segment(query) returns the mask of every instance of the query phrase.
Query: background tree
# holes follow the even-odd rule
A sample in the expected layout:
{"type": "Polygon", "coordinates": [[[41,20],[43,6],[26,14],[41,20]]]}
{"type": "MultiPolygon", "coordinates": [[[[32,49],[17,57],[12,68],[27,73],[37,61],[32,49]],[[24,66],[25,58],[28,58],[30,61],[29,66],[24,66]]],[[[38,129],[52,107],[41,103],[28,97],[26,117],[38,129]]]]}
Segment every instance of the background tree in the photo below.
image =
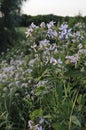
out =
{"type": "Polygon", "coordinates": [[[20,13],[21,5],[23,1],[27,1],[25,0],[0,0],[0,12],[1,16],[0,23],[0,52],[6,50],[6,48],[13,44],[15,40],[16,36],[15,29],[16,24],[17,26],[18,21],[17,17],[20,13]]]}

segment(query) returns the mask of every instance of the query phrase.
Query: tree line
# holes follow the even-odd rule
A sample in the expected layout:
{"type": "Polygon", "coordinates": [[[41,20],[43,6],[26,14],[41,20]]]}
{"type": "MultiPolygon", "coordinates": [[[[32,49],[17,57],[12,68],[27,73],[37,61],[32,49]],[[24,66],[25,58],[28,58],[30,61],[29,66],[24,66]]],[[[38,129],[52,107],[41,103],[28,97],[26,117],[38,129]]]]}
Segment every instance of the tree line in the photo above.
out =
{"type": "Polygon", "coordinates": [[[23,14],[20,16],[19,17],[19,22],[18,26],[23,27],[27,27],[33,22],[35,23],[33,24],[40,25],[41,22],[43,22],[47,23],[53,20],[54,22],[55,20],[56,24],[60,23],[60,24],[64,22],[64,21],[69,23],[71,25],[76,24],[74,23],[79,22],[84,23],[82,22],[86,23],[86,16],[82,17],[81,15],[78,15],[74,17],[67,16],[63,17],[64,16],[59,16],[51,14],[47,15],[40,15],[34,16],[23,14]]]}

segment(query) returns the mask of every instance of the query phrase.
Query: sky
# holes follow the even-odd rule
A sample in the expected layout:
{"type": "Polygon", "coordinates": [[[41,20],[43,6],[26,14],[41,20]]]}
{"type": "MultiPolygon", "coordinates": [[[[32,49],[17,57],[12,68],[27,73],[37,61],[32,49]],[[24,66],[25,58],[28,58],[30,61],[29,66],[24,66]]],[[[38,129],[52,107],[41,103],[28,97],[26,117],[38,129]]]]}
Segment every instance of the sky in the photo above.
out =
{"type": "Polygon", "coordinates": [[[79,12],[82,16],[86,16],[86,0],[27,0],[27,2],[24,2],[22,8],[22,13],[34,16],[36,15],[45,14],[53,14],[63,16],[74,16],[79,14],[79,12]]]}

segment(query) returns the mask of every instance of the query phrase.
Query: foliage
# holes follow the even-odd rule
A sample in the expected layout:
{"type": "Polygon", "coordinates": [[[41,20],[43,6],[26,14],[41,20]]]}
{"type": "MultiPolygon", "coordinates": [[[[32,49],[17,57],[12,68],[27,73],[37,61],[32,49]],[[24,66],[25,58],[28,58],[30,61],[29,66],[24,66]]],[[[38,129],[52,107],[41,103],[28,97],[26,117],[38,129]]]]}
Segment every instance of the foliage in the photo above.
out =
{"type": "Polygon", "coordinates": [[[20,16],[19,17],[20,21],[19,19],[19,25],[17,26],[23,27],[27,27],[28,26],[33,22],[37,25],[39,26],[41,22],[45,22],[46,24],[53,20],[57,23],[55,24],[61,24],[65,21],[69,23],[69,25],[71,25],[73,27],[75,23],[76,25],[77,21],[83,23],[83,22],[86,23],[86,16],[82,17],[84,16],[78,15],[73,17],[69,16],[64,16],[66,17],[62,16],[59,16],[51,14],[47,15],[40,15],[34,16],[23,14],[20,16]]]}
{"type": "Polygon", "coordinates": [[[0,52],[4,50],[8,47],[13,43],[14,43],[14,41],[16,37],[15,28],[14,28],[18,21],[17,19],[17,15],[19,15],[21,5],[23,0],[1,0],[0,3],[0,11],[1,15],[0,26],[0,52]]]}
{"type": "Polygon", "coordinates": [[[39,128],[39,130],[70,130],[81,130],[86,129],[86,121],[85,123],[86,115],[85,107],[86,101],[86,47],[85,28],[84,24],[78,23],[72,27],[68,26],[68,23],[64,23],[60,25],[59,24],[55,26],[53,21],[46,24],[43,21],[38,27],[33,23],[27,28],[26,35],[26,40],[21,42],[21,46],[18,46],[8,51],[6,55],[2,53],[0,59],[0,118],[0,130],[19,130],[21,129],[26,130],[27,126],[34,130],[39,128]]]}

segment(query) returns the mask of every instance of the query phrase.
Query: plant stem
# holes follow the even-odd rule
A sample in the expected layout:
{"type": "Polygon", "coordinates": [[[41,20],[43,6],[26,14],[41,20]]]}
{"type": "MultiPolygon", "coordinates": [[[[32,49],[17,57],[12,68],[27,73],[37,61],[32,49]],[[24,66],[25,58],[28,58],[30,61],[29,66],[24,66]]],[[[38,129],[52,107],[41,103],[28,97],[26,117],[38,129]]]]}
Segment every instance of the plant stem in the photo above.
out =
{"type": "Polygon", "coordinates": [[[71,113],[70,113],[69,126],[68,130],[71,130],[71,122],[72,124],[71,116],[72,116],[75,105],[75,103],[76,103],[79,91],[79,88],[78,90],[75,97],[72,107],[71,113]]]}

